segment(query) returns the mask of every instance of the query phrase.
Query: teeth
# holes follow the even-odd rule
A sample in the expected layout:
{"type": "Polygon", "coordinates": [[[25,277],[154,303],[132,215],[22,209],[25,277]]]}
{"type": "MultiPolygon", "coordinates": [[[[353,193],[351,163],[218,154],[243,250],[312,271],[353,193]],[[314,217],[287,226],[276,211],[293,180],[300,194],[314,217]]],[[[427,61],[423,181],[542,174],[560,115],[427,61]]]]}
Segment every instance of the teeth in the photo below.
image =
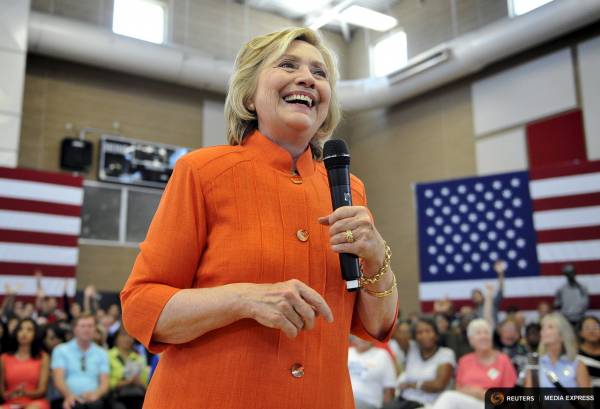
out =
{"type": "Polygon", "coordinates": [[[313,103],[313,102],[312,98],[309,97],[304,95],[297,94],[293,94],[285,97],[284,99],[286,102],[290,102],[296,100],[300,100],[307,101],[309,107],[312,107],[313,103]]]}

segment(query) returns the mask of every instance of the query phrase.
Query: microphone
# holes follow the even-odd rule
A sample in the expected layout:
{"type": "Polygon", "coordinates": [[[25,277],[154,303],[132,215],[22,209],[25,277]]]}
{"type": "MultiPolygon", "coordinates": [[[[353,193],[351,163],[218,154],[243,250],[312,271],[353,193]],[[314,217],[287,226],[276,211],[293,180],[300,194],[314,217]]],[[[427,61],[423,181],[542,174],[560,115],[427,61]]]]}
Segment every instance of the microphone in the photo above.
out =
{"type": "MultiPolygon", "coordinates": [[[[546,370],[545,373],[547,379],[551,383],[558,389],[563,396],[572,396],[568,390],[561,384],[558,377],[554,371],[550,370],[546,370]]],[[[579,402],[575,400],[572,400],[568,402],[574,407],[578,409],[583,409],[583,405],[579,402]]]]}
{"type": "MultiPolygon", "coordinates": [[[[350,164],[350,154],[346,144],[343,140],[337,139],[325,142],[323,154],[325,166],[327,170],[332,202],[333,210],[343,206],[352,206],[352,201],[349,166],[350,164]]],[[[346,282],[346,289],[350,292],[357,291],[359,287],[360,270],[357,255],[346,253],[340,253],[339,255],[342,277],[346,282]]]]}

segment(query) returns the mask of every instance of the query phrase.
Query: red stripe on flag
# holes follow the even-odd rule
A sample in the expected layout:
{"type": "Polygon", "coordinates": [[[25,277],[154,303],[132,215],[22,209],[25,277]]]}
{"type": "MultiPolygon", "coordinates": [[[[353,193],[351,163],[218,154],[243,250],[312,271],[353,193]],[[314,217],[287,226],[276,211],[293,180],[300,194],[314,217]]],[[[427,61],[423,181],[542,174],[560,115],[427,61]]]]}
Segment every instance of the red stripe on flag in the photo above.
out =
{"type": "Polygon", "coordinates": [[[538,169],[531,169],[529,172],[530,179],[534,180],[559,177],[576,175],[589,173],[600,172],[600,161],[595,161],[586,163],[576,162],[570,164],[558,166],[554,166],[538,169]]]}
{"type": "Polygon", "coordinates": [[[77,247],[78,245],[78,236],[35,232],[28,232],[12,230],[6,230],[0,229],[0,242],[9,242],[46,245],[60,246],[77,247]]]}
{"type": "MultiPolygon", "coordinates": [[[[554,297],[550,296],[543,296],[541,297],[513,297],[502,300],[500,311],[505,311],[510,307],[515,307],[521,310],[536,310],[539,304],[544,301],[553,306],[554,297]]],[[[455,310],[459,310],[462,306],[468,306],[473,307],[472,301],[467,299],[458,299],[456,300],[451,300],[455,310]]],[[[420,301],[421,311],[424,313],[433,313],[433,301],[420,301]]],[[[592,295],[589,297],[590,301],[589,309],[600,309],[600,295],[592,295]]]]}
{"type": "Polygon", "coordinates": [[[81,206],[75,205],[70,205],[37,201],[16,199],[0,197],[0,209],[4,210],[8,210],[29,212],[59,215],[80,217],[81,212],[81,206]]]}
{"type": "Polygon", "coordinates": [[[589,194],[573,195],[549,198],[545,199],[537,199],[533,201],[533,210],[536,211],[552,210],[556,209],[571,208],[600,205],[600,193],[591,193],[589,194]]]}
{"type": "Polygon", "coordinates": [[[65,265],[61,266],[57,265],[33,264],[25,263],[20,263],[0,262],[0,275],[14,275],[33,276],[37,270],[41,271],[44,276],[49,277],[55,277],[74,278],[76,274],[76,266],[72,265],[65,265]]]}
{"type": "Polygon", "coordinates": [[[541,275],[547,276],[558,275],[562,275],[562,268],[567,264],[573,265],[576,271],[577,275],[585,275],[600,274],[600,260],[591,260],[587,261],[581,261],[565,263],[566,262],[548,263],[544,263],[540,265],[541,271],[541,275]]]}
{"type": "Polygon", "coordinates": [[[536,231],[538,243],[561,242],[585,240],[589,240],[600,239],[600,226],[590,226],[588,227],[550,230],[536,231]]]}
{"type": "Polygon", "coordinates": [[[30,181],[78,187],[82,187],[83,183],[83,177],[68,174],[52,172],[43,172],[30,169],[16,168],[8,168],[0,167],[0,178],[5,178],[30,181]]]}

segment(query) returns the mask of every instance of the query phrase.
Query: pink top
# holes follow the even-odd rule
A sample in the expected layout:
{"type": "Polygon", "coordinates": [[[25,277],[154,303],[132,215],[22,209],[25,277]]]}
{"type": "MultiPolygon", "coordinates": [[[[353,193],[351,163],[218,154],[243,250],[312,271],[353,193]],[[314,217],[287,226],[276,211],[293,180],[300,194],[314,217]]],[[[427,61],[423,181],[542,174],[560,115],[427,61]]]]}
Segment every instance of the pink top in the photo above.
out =
{"type": "Polygon", "coordinates": [[[456,377],[456,383],[457,387],[472,386],[479,387],[485,389],[496,387],[513,387],[517,380],[517,375],[513,365],[509,357],[503,353],[497,352],[496,359],[491,365],[487,366],[480,363],[477,359],[475,353],[470,353],[464,356],[459,360],[456,377]]]}
{"type": "MultiPolygon", "coordinates": [[[[37,359],[31,358],[22,361],[11,354],[5,353],[0,357],[4,374],[4,384],[5,392],[11,392],[18,389],[22,384],[25,390],[30,391],[37,390],[42,370],[42,358],[37,359]]],[[[10,404],[27,406],[30,403],[36,403],[39,408],[44,409],[49,409],[50,407],[47,400],[43,399],[32,399],[25,396],[13,398],[6,402],[1,408],[10,407],[10,404]]]]}

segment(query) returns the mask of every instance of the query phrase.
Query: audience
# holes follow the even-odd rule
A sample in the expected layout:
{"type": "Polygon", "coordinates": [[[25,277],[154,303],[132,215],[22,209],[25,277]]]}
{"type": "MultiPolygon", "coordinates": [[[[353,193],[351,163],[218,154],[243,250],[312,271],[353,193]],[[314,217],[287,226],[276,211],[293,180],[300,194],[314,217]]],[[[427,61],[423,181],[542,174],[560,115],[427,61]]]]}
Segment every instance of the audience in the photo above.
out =
{"type": "Polygon", "coordinates": [[[592,384],[595,388],[600,386],[600,320],[594,316],[586,316],[581,321],[578,328],[578,332],[581,342],[579,350],[579,357],[586,367],[592,380],[592,384]]]}
{"type": "Polygon", "coordinates": [[[73,330],[74,338],[70,341],[55,348],[52,353],[52,369],[55,386],[63,397],[62,409],[76,408],[99,409],[104,407],[104,398],[108,390],[108,379],[109,369],[108,356],[106,351],[92,342],[96,326],[95,318],[87,313],[83,313],[73,322],[73,330]]]}
{"type": "Polygon", "coordinates": [[[396,376],[396,371],[394,365],[389,355],[384,349],[375,347],[371,343],[354,336],[350,336],[350,347],[348,353],[348,366],[355,402],[356,409],[379,409],[383,404],[392,400],[394,396],[394,392],[396,376]]]}
{"type": "Polygon", "coordinates": [[[439,334],[435,323],[432,319],[421,317],[416,323],[414,329],[414,338],[416,342],[409,345],[406,360],[405,370],[398,379],[399,399],[391,408],[398,408],[417,407],[433,403],[441,392],[447,389],[451,385],[453,370],[456,363],[454,352],[448,348],[439,346],[439,334]]]}
{"type": "Polygon", "coordinates": [[[18,323],[8,352],[2,354],[0,358],[0,391],[5,403],[0,408],[26,408],[47,409],[51,407],[45,398],[47,391],[49,372],[49,359],[47,355],[42,349],[41,339],[36,322],[30,318],[25,318],[18,323]]]}
{"type": "MultiPolygon", "coordinates": [[[[482,408],[485,389],[498,386],[509,387],[516,385],[555,387],[549,376],[565,387],[600,386],[600,320],[588,312],[589,299],[587,289],[576,281],[573,266],[564,266],[567,281],[557,292],[554,313],[552,304],[545,301],[538,303],[536,315],[527,315],[513,306],[499,310],[504,291],[504,265],[499,261],[494,266],[498,275],[498,286],[487,284],[485,295],[479,289],[472,292],[472,304],[456,305],[446,297],[434,302],[431,319],[412,311],[405,320],[399,319],[393,338],[387,345],[373,345],[352,337],[348,363],[357,409],[410,409],[419,407],[440,408],[482,408]],[[539,367],[534,380],[526,365],[539,359],[539,367]],[[492,348],[492,338],[497,349],[492,348]]],[[[138,409],[142,407],[151,363],[155,366],[159,359],[130,337],[122,326],[119,305],[113,304],[102,310],[100,303],[101,296],[92,285],[85,288],[81,305],[66,296],[51,298],[42,290],[42,274],[36,274],[37,291],[34,304],[18,298],[19,286],[5,285],[5,295],[0,305],[0,396],[5,399],[0,408],[47,409],[138,409]]]]}
{"type": "MultiPolygon", "coordinates": [[[[539,368],[537,386],[544,388],[554,388],[557,381],[565,388],[580,387],[591,387],[591,380],[585,365],[577,357],[577,343],[573,329],[565,317],[558,313],[552,313],[545,316],[541,323],[541,338],[539,348],[539,368]]],[[[536,384],[530,371],[528,371],[525,386],[530,387],[536,384]]]]}
{"type": "Polygon", "coordinates": [[[517,379],[516,372],[509,357],[505,354],[493,349],[492,340],[492,327],[485,319],[475,319],[468,326],[467,333],[469,341],[474,351],[462,357],[459,361],[456,373],[456,391],[444,391],[433,405],[434,409],[457,409],[484,408],[483,400],[486,390],[493,387],[513,387],[517,379]]]}

